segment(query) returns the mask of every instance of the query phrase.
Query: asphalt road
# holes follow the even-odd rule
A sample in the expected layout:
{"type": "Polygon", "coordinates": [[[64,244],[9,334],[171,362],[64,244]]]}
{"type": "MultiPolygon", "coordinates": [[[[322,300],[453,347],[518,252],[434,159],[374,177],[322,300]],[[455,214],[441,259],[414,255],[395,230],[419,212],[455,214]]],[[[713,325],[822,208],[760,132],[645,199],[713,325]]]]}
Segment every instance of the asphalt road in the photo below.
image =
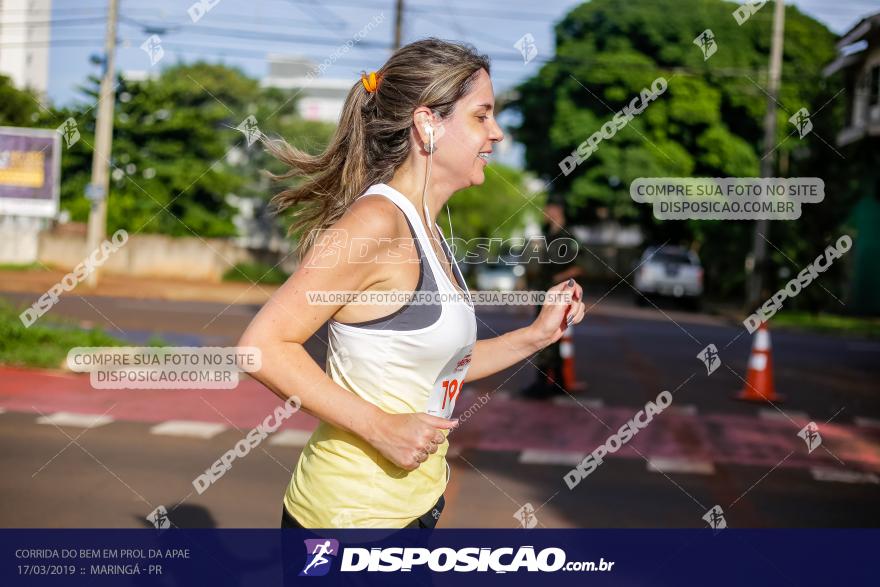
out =
{"type": "MultiPolygon", "coordinates": [[[[200,496],[192,489],[191,480],[242,437],[232,429],[209,440],[151,435],[150,425],[134,422],[117,422],[89,430],[77,439],[84,429],[36,424],[34,414],[6,413],[0,416],[0,438],[5,447],[0,488],[0,523],[4,527],[148,527],[147,514],[164,505],[173,524],[180,527],[276,527],[280,520],[280,499],[300,449],[267,445],[234,462],[233,468],[200,496]]],[[[720,504],[731,527],[870,527],[880,521],[880,485],[876,484],[816,481],[808,470],[720,464],[713,475],[663,474],[647,471],[644,462],[632,459],[611,459],[572,492],[561,480],[570,467],[544,464],[523,464],[515,452],[466,450],[450,461],[454,470],[440,527],[519,527],[515,512],[530,503],[540,527],[701,527],[707,509],[720,504]]]]}
{"type": "MultiPolygon", "coordinates": [[[[441,527],[518,527],[522,520],[514,515],[525,507],[543,527],[701,527],[706,510],[719,504],[730,527],[877,526],[880,521],[880,416],[878,342],[784,331],[771,332],[776,385],[787,401],[771,407],[737,402],[730,396],[743,387],[752,336],[721,318],[677,311],[671,307],[634,308],[622,299],[604,298],[575,331],[576,371],[586,390],[545,402],[524,402],[514,393],[536,376],[533,367],[525,362],[469,386],[457,405],[464,411],[482,394],[489,398],[453,437],[452,476],[441,527]],[[673,392],[674,404],[631,442],[570,491],[562,476],[663,389],[673,392]],[[722,365],[710,375],[695,355],[710,342],[717,346],[722,365]],[[797,433],[809,420],[816,423],[824,443],[811,453],[797,433]]],[[[254,383],[213,411],[191,395],[145,396],[123,391],[111,399],[65,377],[0,372],[0,436],[4,445],[0,494],[0,527],[134,527],[148,524],[144,516],[163,504],[172,522],[182,527],[276,527],[281,496],[299,452],[299,439],[286,446],[263,443],[202,495],[195,494],[191,480],[236,443],[251,424],[247,406],[275,398],[254,383]],[[180,419],[222,423],[225,429],[206,439],[155,433],[154,426],[180,413],[180,419]],[[92,428],[39,422],[40,417],[59,412],[101,414],[107,405],[112,421],[92,428]]],[[[87,325],[98,324],[136,344],[157,333],[173,344],[233,345],[257,307],[92,297],[63,299],[52,311],[87,325]]],[[[478,312],[481,339],[528,324],[529,314],[478,312]]],[[[317,361],[323,362],[323,329],[306,345],[317,361]]],[[[300,433],[314,424],[296,422],[300,433]]]]}

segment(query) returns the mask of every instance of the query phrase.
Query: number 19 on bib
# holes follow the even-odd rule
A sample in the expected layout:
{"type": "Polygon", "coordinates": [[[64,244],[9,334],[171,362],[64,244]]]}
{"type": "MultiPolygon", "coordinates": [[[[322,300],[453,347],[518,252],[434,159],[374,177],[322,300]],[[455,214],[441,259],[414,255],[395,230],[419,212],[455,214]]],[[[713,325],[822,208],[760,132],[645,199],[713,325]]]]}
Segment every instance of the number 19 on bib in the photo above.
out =
{"type": "Polygon", "coordinates": [[[433,389],[428,402],[427,413],[436,416],[447,418],[451,418],[454,408],[455,402],[460,393],[471,358],[472,349],[473,345],[469,345],[459,351],[445,366],[435,381],[433,389]]]}

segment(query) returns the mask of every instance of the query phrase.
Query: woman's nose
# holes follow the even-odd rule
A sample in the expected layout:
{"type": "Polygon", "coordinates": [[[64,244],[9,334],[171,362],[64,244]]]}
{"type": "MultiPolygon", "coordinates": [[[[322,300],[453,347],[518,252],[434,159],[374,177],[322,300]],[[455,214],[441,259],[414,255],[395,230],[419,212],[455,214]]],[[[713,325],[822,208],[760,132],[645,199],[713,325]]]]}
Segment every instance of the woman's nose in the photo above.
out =
{"type": "Polygon", "coordinates": [[[493,120],[494,130],[493,134],[490,137],[490,139],[496,142],[501,142],[504,138],[504,134],[497,122],[493,120]]]}

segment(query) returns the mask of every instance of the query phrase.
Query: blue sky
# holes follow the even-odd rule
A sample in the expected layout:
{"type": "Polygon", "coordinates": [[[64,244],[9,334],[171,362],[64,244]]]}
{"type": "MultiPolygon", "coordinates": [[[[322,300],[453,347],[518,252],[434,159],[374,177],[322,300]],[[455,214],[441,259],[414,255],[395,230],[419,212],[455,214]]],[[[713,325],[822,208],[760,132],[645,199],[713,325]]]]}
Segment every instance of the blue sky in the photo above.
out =
{"type": "MultiPolygon", "coordinates": [[[[322,62],[375,18],[383,19],[366,34],[363,41],[327,69],[326,77],[357,79],[360,70],[377,69],[387,56],[394,23],[394,0],[201,0],[214,6],[194,24],[187,12],[194,0],[154,0],[148,3],[122,0],[117,69],[149,71],[149,57],[140,47],[154,27],[162,39],[165,56],[155,67],[199,59],[236,65],[254,77],[262,77],[266,71],[265,54],[272,52],[303,55],[322,62]]],[[[408,0],[404,28],[404,42],[427,36],[469,41],[493,57],[493,79],[498,93],[535,73],[543,60],[551,56],[553,47],[553,24],[580,1],[569,0],[546,0],[539,2],[493,0],[477,3],[454,0],[408,0]],[[513,44],[528,32],[533,34],[539,57],[526,65],[513,44]]],[[[103,18],[106,13],[107,0],[57,0],[53,1],[49,96],[58,105],[78,99],[77,86],[99,69],[88,60],[103,51],[103,18]]],[[[797,0],[793,3],[840,35],[862,17],[878,8],[876,0],[797,0]]],[[[772,10],[771,2],[761,10],[772,10]]]]}

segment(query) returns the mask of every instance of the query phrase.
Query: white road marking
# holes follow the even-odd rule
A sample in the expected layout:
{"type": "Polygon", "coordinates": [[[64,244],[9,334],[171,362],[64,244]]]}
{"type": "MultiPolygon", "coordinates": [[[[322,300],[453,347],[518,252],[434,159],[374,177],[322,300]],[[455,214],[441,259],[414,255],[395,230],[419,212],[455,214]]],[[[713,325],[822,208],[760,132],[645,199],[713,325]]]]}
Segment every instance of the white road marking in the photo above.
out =
{"type": "Polygon", "coordinates": [[[301,447],[306,444],[312,433],[311,431],[292,429],[287,429],[276,433],[271,436],[269,442],[270,445],[285,446],[292,446],[301,447]]]}
{"type": "Polygon", "coordinates": [[[596,398],[589,398],[565,395],[561,395],[559,396],[554,396],[552,400],[553,403],[558,405],[575,406],[583,406],[592,409],[600,409],[604,407],[604,403],[602,399],[596,398]]]}
{"type": "Polygon", "coordinates": [[[761,408],[758,412],[758,417],[767,420],[780,420],[787,421],[790,419],[788,418],[806,421],[811,421],[810,417],[807,413],[800,411],[787,411],[783,410],[784,414],[774,408],[761,408]]]}
{"type": "Polygon", "coordinates": [[[709,475],[715,472],[713,462],[702,460],[685,458],[655,457],[648,458],[647,470],[652,472],[673,473],[698,474],[709,475]]]}
{"type": "Polygon", "coordinates": [[[47,416],[38,417],[36,421],[39,424],[55,425],[60,427],[67,426],[71,427],[92,428],[108,424],[114,421],[113,417],[108,415],[82,414],[67,412],[56,412],[47,416]]]}
{"type": "Polygon", "coordinates": [[[526,449],[521,452],[519,456],[519,462],[523,464],[558,465],[568,465],[572,466],[576,465],[582,461],[585,455],[583,453],[568,451],[537,449],[526,449]]]}
{"type": "Polygon", "coordinates": [[[813,479],[817,481],[851,483],[865,483],[880,484],[880,477],[874,473],[839,469],[816,467],[810,469],[813,479]]]}
{"type": "Polygon", "coordinates": [[[149,433],[157,435],[178,436],[210,439],[226,430],[227,426],[223,424],[197,421],[173,420],[169,420],[152,427],[149,433]]]}
{"type": "Polygon", "coordinates": [[[880,420],[871,418],[859,417],[855,417],[854,420],[856,425],[865,427],[869,427],[880,428],[880,420]]]}

